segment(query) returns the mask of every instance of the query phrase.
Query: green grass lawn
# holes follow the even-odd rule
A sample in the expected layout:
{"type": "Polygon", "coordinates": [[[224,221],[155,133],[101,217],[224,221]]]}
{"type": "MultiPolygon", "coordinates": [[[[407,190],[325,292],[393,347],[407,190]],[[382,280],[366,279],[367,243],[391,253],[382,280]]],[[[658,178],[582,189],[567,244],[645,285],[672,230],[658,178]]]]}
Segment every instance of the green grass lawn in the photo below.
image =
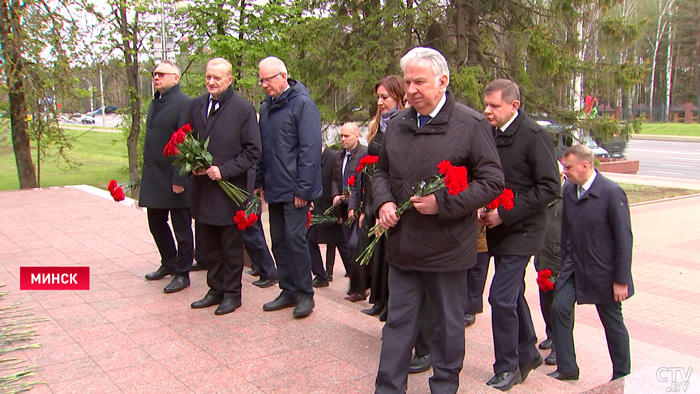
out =
{"type": "Polygon", "coordinates": [[[641,134],[660,135],[696,136],[700,136],[700,124],[665,123],[642,123],[641,134]]]}
{"type": "MultiPolygon", "coordinates": [[[[73,143],[73,148],[66,154],[73,160],[80,164],[77,168],[69,169],[66,164],[60,161],[55,150],[51,151],[41,162],[41,187],[59,186],[79,184],[86,184],[98,187],[105,188],[110,179],[115,179],[120,183],[128,181],[128,163],[126,142],[120,134],[72,130],[66,130],[66,134],[77,138],[73,143]]],[[[9,137],[0,142],[0,190],[13,190],[19,188],[19,184],[14,154],[11,139],[5,132],[0,137],[9,137]]],[[[36,149],[32,146],[32,154],[34,163],[36,167],[36,149]]]]}

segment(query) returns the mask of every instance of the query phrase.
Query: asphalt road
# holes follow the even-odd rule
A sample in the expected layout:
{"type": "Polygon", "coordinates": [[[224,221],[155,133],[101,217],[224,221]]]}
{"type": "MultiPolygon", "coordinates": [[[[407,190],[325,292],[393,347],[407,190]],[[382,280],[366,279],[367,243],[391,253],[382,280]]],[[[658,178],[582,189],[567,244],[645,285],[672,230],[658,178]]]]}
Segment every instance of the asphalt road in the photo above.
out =
{"type": "Polygon", "coordinates": [[[640,160],[640,168],[639,175],[648,175],[675,178],[700,180],[700,141],[678,141],[633,139],[629,141],[625,152],[628,159],[640,160]]]}

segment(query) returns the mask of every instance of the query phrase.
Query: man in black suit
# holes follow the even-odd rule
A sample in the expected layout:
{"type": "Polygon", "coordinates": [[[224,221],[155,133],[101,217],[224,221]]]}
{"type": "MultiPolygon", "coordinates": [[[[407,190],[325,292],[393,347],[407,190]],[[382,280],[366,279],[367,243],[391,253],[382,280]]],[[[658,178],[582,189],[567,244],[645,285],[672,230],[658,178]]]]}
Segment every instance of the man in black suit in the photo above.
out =
{"type": "MultiPolygon", "coordinates": [[[[308,229],[307,236],[308,246],[312,264],[312,272],[315,276],[312,282],[313,287],[327,287],[333,278],[336,245],[343,244],[337,248],[341,251],[341,257],[345,265],[350,265],[352,257],[349,254],[340,223],[326,223],[313,225],[308,229]],[[327,244],[326,253],[326,267],[324,267],[319,245],[323,243],[327,244]]],[[[332,185],[337,153],[323,145],[321,157],[321,166],[323,190],[323,194],[313,202],[313,214],[322,215],[325,210],[332,206],[332,185]]]]}
{"type": "Polygon", "coordinates": [[[507,211],[502,206],[490,211],[483,209],[480,217],[487,226],[487,241],[489,253],[494,256],[495,271],[488,300],[492,307],[492,325],[495,355],[494,371],[495,375],[487,384],[492,387],[505,391],[526,379],[530,371],[540,366],[544,361],[535,346],[537,340],[531,318],[530,310],[524,296],[525,286],[525,270],[532,256],[539,253],[544,241],[546,218],[545,212],[548,203],[555,199],[559,190],[559,176],[551,138],[538,124],[519,111],[520,103],[520,92],[517,84],[509,80],[498,79],[485,87],[485,114],[492,127],[505,178],[505,187],[514,192],[514,207],[507,211]]]}
{"type": "Polygon", "coordinates": [[[631,266],[633,237],[627,196],[620,186],[604,177],[594,169],[595,156],[589,148],[583,145],[575,145],[565,150],[562,162],[568,182],[563,191],[563,205],[561,239],[561,255],[562,269],[556,285],[552,310],[558,369],[548,375],[561,380],[576,380],[579,376],[573,340],[574,304],[595,304],[605,331],[609,351],[613,366],[612,380],[630,374],[630,354],[629,335],[624,323],[621,310],[621,303],[634,294],[631,266]]]}
{"type": "Polygon", "coordinates": [[[233,80],[231,63],[221,58],[214,58],[207,63],[205,80],[208,93],[195,98],[188,113],[188,121],[192,125],[195,137],[201,141],[209,140],[208,150],[213,156],[213,165],[206,169],[195,169],[194,174],[191,211],[198,223],[205,260],[212,265],[207,272],[207,283],[210,289],[204,298],[191,304],[191,308],[204,308],[220,303],[214,314],[219,315],[234,312],[241,304],[241,279],[243,268],[243,232],[239,230],[233,220],[236,211],[244,209],[229,198],[217,181],[223,179],[249,191],[248,172],[260,158],[261,145],[256,113],[252,105],[233,91],[231,84],[233,80]]]}
{"type": "MultiPolygon", "coordinates": [[[[349,209],[350,193],[353,188],[348,183],[348,178],[357,176],[356,170],[360,160],[368,154],[367,147],[359,143],[360,133],[359,127],[353,121],[343,125],[340,130],[341,143],[343,148],[337,156],[332,186],[333,200],[333,205],[337,207],[338,216],[344,223],[348,218],[359,219],[359,213],[349,209]]],[[[344,244],[338,245],[341,256],[345,255],[350,258],[343,258],[346,272],[350,277],[350,290],[347,299],[353,302],[366,299],[366,293],[368,272],[366,266],[361,266],[351,258],[357,255],[355,250],[358,243],[357,239],[359,226],[357,220],[349,225],[342,224],[344,240],[344,244]]]]}
{"type": "Polygon", "coordinates": [[[165,145],[170,139],[172,133],[185,124],[187,112],[193,100],[181,91],[179,86],[180,72],[178,65],[169,61],[162,61],[152,73],[156,92],[148,112],[143,155],[144,160],[139,205],[146,208],[149,227],[161,257],[161,265],[157,270],[146,275],[146,280],[157,280],[172,274],[174,279],[163,289],[166,294],[183,290],[190,285],[189,272],[192,265],[194,247],[190,211],[190,175],[180,175],[179,168],[172,165],[173,158],[164,156],[162,152],[165,145]],[[177,243],[176,248],[171,229],[167,224],[169,215],[177,243]]]}

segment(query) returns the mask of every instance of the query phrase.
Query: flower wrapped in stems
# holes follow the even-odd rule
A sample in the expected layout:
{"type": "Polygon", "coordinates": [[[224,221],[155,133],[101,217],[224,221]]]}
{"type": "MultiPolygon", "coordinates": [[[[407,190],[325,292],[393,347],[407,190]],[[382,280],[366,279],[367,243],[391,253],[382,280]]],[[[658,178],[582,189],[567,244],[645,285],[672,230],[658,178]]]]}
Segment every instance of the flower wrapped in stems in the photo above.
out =
{"type": "Polygon", "coordinates": [[[356,173],[361,174],[359,173],[364,173],[368,178],[371,181],[375,170],[376,164],[378,161],[378,156],[367,155],[361,158],[356,169],[356,173]]]}
{"type": "Polygon", "coordinates": [[[260,193],[254,193],[252,197],[245,210],[241,210],[237,211],[233,219],[237,226],[239,230],[244,230],[252,226],[257,222],[259,218],[257,213],[260,203],[260,193]]]}
{"type": "MultiPolygon", "coordinates": [[[[171,139],[164,147],[163,154],[168,157],[176,156],[172,163],[179,167],[180,174],[201,170],[205,170],[213,165],[213,157],[208,150],[209,138],[202,142],[198,141],[192,133],[192,128],[190,124],[186,124],[171,135],[171,139]]],[[[241,206],[248,196],[248,192],[236,186],[231,182],[221,179],[216,181],[224,192],[237,204],[241,206]]]]}
{"type": "MultiPolygon", "coordinates": [[[[467,169],[464,167],[453,166],[449,161],[443,161],[438,164],[439,175],[438,175],[428,181],[421,181],[415,189],[414,197],[422,197],[433,194],[442,188],[446,186],[449,195],[455,195],[468,188],[467,175],[467,169]]],[[[373,254],[377,244],[380,238],[386,235],[388,229],[384,228],[380,223],[369,229],[368,237],[375,237],[357,258],[358,264],[363,265],[368,264],[373,254]]],[[[396,216],[398,217],[409,209],[413,207],[413,202],[409,199],[398,206],[395,212],[396,216]]]]}

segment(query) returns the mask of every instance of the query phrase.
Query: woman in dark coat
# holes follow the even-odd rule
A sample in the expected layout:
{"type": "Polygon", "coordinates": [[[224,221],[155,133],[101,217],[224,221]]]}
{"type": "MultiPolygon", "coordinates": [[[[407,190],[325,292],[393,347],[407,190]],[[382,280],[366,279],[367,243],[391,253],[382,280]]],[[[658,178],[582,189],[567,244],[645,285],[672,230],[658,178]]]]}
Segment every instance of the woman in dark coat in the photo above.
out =
{"type": "MultiPolygon", "coordinates": [[[[378,156],[384,140],[384,134],[390,120],[405,108],[405,94],[406,90],[404,82],[398,77],[391,75],[379,80],[375,86],[375,92],[377,96],[377,113],[369,125],[369,131],[367,137],[369,155],[378,156]]],[[[374,306],[361,312],[371,315],[383,314],[379,319],[386,320],[386,314],[385,310],[388,300],[388,267],[384,262],[384,239],[382,238],[379,242],[370,263],[371,281],[371,294],[369,300],[374,306]]],[[[358,179],[350,204],[350,209],[361,212],[359,223],[361,229],[359,237],[356,256],[362,252],[369,243],[368,231],[375,223],[375,216],[372,210],[372,187],[371,180],[363,173],[358,179]]]]}

